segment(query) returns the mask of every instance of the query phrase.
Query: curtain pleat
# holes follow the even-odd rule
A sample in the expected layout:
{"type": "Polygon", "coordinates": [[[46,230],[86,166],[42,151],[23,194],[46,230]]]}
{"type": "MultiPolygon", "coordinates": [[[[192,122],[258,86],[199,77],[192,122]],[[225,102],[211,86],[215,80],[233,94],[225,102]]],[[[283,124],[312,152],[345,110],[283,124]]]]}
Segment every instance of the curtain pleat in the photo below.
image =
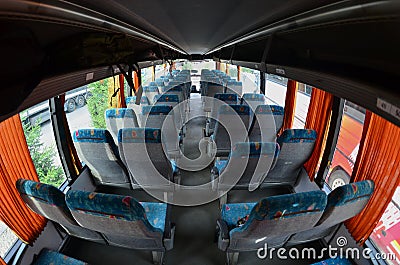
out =
{"type": "Polygon", "coordinates": [[[368,111],[367,110],[361,143],[351,179],[351,183],[369,179],[375,182],[375,191],[368,203],[361,213],[344,223],[352,235],[358,243],[362,244],[367,240],[379,221],[386,209],[400,183],[400,128],[379,116],[368,111]]]}
{"type": "Polygon", "coordinates": [[[284,130],[292,128],[294,120],[295,114],[296,104],[296,100],[298,84],[296,81],[292,80],[288,80],[286,94],[285,100],[284,117],[283,124],[279,132],[278,133],[279,136],[284,130]]]}
{"type": "Polygon", "coordinates": [[[305,125],[305,129],[314,129],[317,133],[317,137],[312,155],[309,159],[304,165],[305,168],[309,176],[311,181],[313,181],[325,147],[326,141],[327,132],[331,116],[332,107],[333,99],[333,95],[329,93],[319,89],[313,87],[310,102],[305,125]]]}
{"type": "Polygon", "coordinates": [[[0,218],[24,243],[31,244],[38,237],[46,224],[46,219],[30,210],[25,204],[16,188],[16,181],[21,178],[27,179],[35,181],[39,181],[36,171],[27,146],[23,129],[19,115],[16,115],[0,123],[0,213],[0,218]]]}

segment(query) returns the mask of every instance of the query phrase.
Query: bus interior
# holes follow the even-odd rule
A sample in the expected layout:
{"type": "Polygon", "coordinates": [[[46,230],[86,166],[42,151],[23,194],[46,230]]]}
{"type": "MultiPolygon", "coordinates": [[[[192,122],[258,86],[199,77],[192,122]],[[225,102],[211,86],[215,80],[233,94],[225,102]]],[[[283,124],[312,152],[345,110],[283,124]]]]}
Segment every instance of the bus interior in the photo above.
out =
{"type": "Polygon", "coordinates": [[[18,265],[69,264],[183,264],[215,265],[224,264],[321,264],[400,265],[400,90],[396,84],[400,77],[400,2],[395,0],[198,1],[50,0],[1,0],[0,5],[1,102],[0,110],[0,264],[18,265]]]}

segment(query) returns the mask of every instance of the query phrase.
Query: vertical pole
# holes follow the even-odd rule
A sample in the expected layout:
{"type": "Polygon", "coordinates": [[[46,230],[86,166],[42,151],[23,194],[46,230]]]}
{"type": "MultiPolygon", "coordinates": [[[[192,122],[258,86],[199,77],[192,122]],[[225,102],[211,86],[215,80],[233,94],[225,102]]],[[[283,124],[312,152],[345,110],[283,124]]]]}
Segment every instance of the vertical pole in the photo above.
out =
{"type": "Polygon", "coordinates": [[[237,66],[237,81],[240,81],[241,67],[239,66],[237,66]]]}
{"type": "Polygon", "coordinates": [[[265,95],[265,74],[264,72],[260,71],[260,93],[261,93],[265,95]]]}
{"type": "Polygon", "coordinates": [[[216,62],[216,70],[221,70],[221,63],[220,62],[216,62]]]}
{"type": "Polygon", "coordinates": [[[155,79],[155,74],[156,76],[155,70],[155,66],[152,66],[152,79],[151,79],[154,83],[155,79]]]}

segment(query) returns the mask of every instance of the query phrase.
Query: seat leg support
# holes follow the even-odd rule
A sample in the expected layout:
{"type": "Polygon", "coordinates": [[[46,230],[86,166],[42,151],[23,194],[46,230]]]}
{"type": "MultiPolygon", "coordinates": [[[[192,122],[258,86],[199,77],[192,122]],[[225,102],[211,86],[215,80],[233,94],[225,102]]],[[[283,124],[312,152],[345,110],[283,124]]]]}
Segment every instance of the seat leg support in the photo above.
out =
{"type": "Polygon", "coordinates": [[[156,265],[161,265],[163,264],[164,252],[152,251],[153,264],[154,263],[156,265]]]}
{"type": "Polygon", "coordinates": [[[228,252],[226,253],[227,257],[227,265],[237,265],[239,256],[239,252],[228,252]]]}

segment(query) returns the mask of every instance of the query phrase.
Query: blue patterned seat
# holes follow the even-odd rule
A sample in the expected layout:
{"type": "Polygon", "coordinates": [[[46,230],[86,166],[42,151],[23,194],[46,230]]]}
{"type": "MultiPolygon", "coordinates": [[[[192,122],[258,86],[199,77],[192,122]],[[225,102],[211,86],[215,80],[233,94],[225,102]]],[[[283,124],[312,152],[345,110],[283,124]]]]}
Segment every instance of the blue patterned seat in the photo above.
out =
{"type": "Polygon", "coordinates": [[[353,183],[338,187],[329,194],[328,197],[327,206],[321,218],[314,228],[296,234],[291,237],[288,244],[293,245],[320,239],[329,235],[336,229],[339,224],[353,217],[362,211],[368,202],[374,191],[374,183],[370,180],[353,183]]]}
{"type": "Polygon", "coordinates": [[[152,101],[154,98],[154,96],[159,94],[160,93],[158,87],[156,86],[143,86],[143,95],[147,96],[148,99],[150,104],[154,104],[154,101],[152,101]]]}
{"type": "Polygon", "coordinates": [[[120,130],[118,139],[120,155],[125,157],[125,162],[130,173],[132,183],[139,186],[154,189],[162,189],[165,191],[173,189],[172,181],[179,182],[179,172],[176,167],[171,163],[164,150],[162,142],[161,130],[156,128],[127,128],[120,130]]]}
{"type": "Polygon", "coordinates": [[[249,106],[241,105],[223,105],[219,107],[217,118],[217,122],[213,134],[211,138],[215,142],[216,152],[216,157],[227,157],[231,150],[231,143],[246,142],[248,135],[248,131],[250,124],[250,119],[251,111],[249,106]]]}
{"type": "Polygon", "coordinates": [[[326,206],[327,199],[326,194],[322,191],[311,191],[302,193],[282,195],[269,197],[263,199],[254,205],[247,203],[242,205],[238,204],[227,204],[222,206],[221,219],[217,222],[219,229],[218,247],[222,250],[227,252],[227,264],[236,264],[238,258],[239,252],[256,250],[267,245],[268,248],[282,246],[292,234],[302,231],[314,226],[320,218],[326,206]],[[235,226],[235,221],[247,216],[248,215],[247,221],[241,226],[235,226]]]}
{"type": "Polygon", "coordinates": [[[336,258],[332,258],[315,263],[311,264],[312,265],[352,265],[352,263],[347,259],[338,257],[336,258]]]}
{"type": "Polygon", "coordinates": [[[252,128],[250,129],[249,136],[250,141],[270,141],[275,142],[277,133],[280,129],[282,127],[284,110],[283,107],[274,105],[258,105],[255,110],[254,117],[252,121],[252,128]]]}
{"type": "Polygon", "coordinates": [[[95,180],[96,184],[122,187],[127,188],[131,187],[129,178],[129,174],[119,154],[118,149],[108,130],[102,129],[81,129],[73,132],[73,138],[76,149],[81,160],[83,160],[89,168],[95,180]]]}
{"type": "Polygon", "coordinates": [[[39,254],[37,258],[32,264],[33,265],[87,265],[88,263],[72,258],[61,253],[46,249],[42,249],[39,254]]]}
{"type": "Polygon", "coordinates": [[[133,109],[127,108],[110,108],[112,109],[107,109],[105,112],[105,120],[108,131],[110,132],[113,138],[115,145],[117,142],[117,138],[119,129],[126,128],[128,128],[139,127],[136,115],[133,109]]]}
{"type": "Polygon", "coordinates": [[[216,189],[224,194],[233,187],[237,189],[248,189],[251,191],[257,188],[263,181],[268,172],[272,166],[274,161],[275,153],[279,151],[279,147],[276,143],[260,142],[242,142],[236,144],[233,148],[228,158],[229,159],[220,159],[215,162],[213,171],[212,180],[215,180],[216,189]]]}
{"type": "Polygon", "coordinates": [[[134,113],[135,112],[137,119],[138,125],[141,126],[142,114],[142,110],[143,106],[148,106],[150,103],[147,97],[143,95],[142,95],[140,99],[140,101],[138,105],[136,103],[136,96],[128,97],[126,98],[126,102],[127,108],[133,109],[134,113]]]}
{"type": "Polygon", "coordinates": [[[227,104],[238,104],[238,95],[233,93],[216,93],[213,97],[224,102],[227,104]]]}
{"type": "Polygon", "coordinates": [[[280,152],[275,166],[269,173],[265,179],[263,185],[279,185],[284,184],[293,186],[296,182],[300,171],[303,165],[309,158],[314,150],[314,146],[317,135],[314,130],[298,129],[289,129],[284,131],[280,137],[278,137],[277,141],[280,146],[280,152]]]}
{"type": "Polygon", "coordinates": [[[226,87],[225,92],[228,93],[234,93],[240,96],[242,93],[243,88],[242,83],[241,81],[232,80],[228,80],[225,85],[226,87]]]}
{"type": "Polygon", "coordinates": [[[251,108],[254,113],[257,107],[257,106],[265,104],[265,97],[263,94],[249,93],[244,93],[241,100],[241,104],[246,105],[247,105],[251,108]]]}
{"type": "Polygon", "coordinates": [[[53,186],[29,180],[19,179],[16,183],[16,187],[25,203],[26,203],[31,210],[61,225],[69,235],[101,243],[105,243],[100,234],[82,227],[75,221],[68,208],[65,201],[65,195],[60,190],[53,186]]]}
{"type": "MultiPolygon", "coordinates": [[[[163,203],[140,203],[132,197],[128,196],[98,193],[82,191],[68,191],[66,197],[66,202],[72,214],[79,224],[85,227],[102,233],[109,244],[126,248],[148,250],[159,253],[157,256],[162,258],[162,253],[172,248],[173,244],[173,229],[171,230],[170,222],[167,219],[167,204],[163,203]]],[[[158,260],[154,262],[162,264],[162,260],[158,260]]]]}

